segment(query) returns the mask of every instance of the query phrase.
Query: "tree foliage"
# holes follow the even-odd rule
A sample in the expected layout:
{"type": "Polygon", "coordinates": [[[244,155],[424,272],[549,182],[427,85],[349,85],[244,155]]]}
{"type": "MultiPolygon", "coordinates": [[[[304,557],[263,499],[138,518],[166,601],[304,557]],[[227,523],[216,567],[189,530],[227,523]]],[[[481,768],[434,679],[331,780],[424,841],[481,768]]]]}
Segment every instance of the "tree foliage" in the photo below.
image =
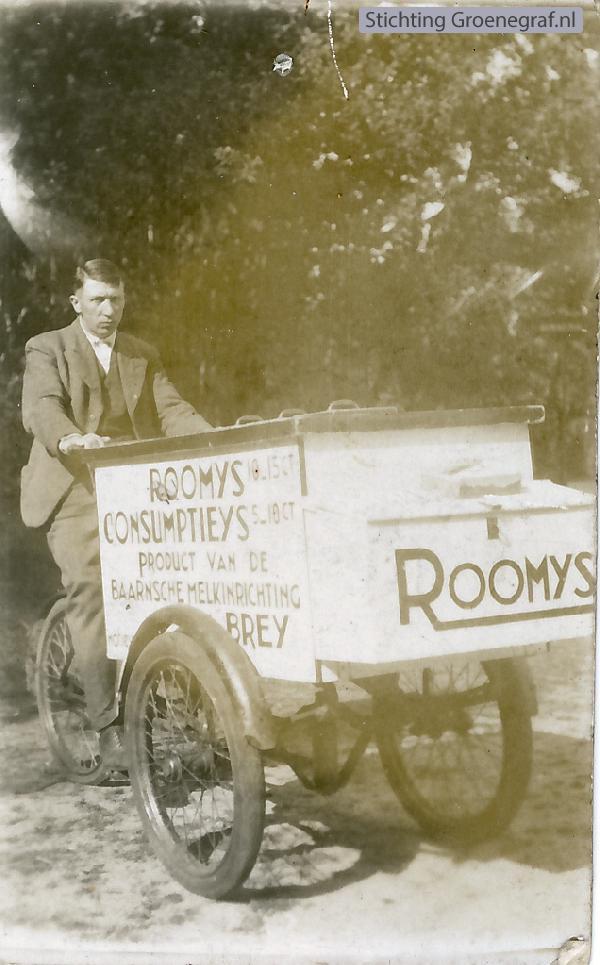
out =
{"type": "MultiPolygon", "coordinates": [[[[541,454],[551,468],[570,457],[564,443],[569,418],[584,417],[593,402],[595,379],[594,293],[598,136],[592,117],[599,76],[598,27],[590,16],[584,36],[362,36],[353,11],[336,14],[336,51],[351,97],[345,102],[333,67],[323,9],[314,0],[305,19],[300,9],[248,9],[190,4],[43,5],[3,11],[0,110],[4,127],[18,134],[11,158],[41,206],[83,228],[86,256],[112,256],[127,271],[129,300],[125,325],[158,344],[181,390],[213,421],[226,424],[245,410],[272,416],[288,405],[319,409],[333,398],[352,397],[365,404],[392,402],[408,409],[541,402],[549,407],[549,424],[541,454]],[[282,50],[294,56],[294,71],[284,79],[271,70],[273,57],[282,50]]],[[[18,444],[4,468],[4,491],[12,491],[27,446],[17,427],[17,403],[23,342],[34,332],[68,323],[68,275],[79,250],[47,242],[49,261],[18,250],[3,284],[5,427],[18,444]]]]}

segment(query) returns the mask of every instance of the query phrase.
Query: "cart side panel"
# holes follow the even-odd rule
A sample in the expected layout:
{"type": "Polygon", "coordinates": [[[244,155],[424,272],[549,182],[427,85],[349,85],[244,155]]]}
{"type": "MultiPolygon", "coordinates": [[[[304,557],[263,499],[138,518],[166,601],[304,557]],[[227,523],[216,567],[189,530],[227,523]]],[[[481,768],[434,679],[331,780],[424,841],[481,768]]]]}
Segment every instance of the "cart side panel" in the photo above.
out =
{"type": "Polygon", "coordinates": [[[522,514],[498,511],[493,514],[406,520],[390,524],[374,523],[370,528],[370,570],[378,575],[370,584],[371,607],[378,602],[377,638],[373,649],[373,659],[404,659],[532,645],[590,635],[594,628],[595,572],[595,548],[593,544],[593,510],[573,507],[522,514]]]}
{"type": "Polygon", "coordinates": [[[594,627],[595,574],[594,511],[587,496],[546,482],[536,482],[526,494],[480,500],[422,501],[420,505],[406,503],[404,518],[370,519],[307,507],[305,511],[316,660],[374,667],[453,654],[505,651],[590,635],[594,627]]]}
{"type": "Polygon", "coordinates": [[[312,620],[312,635],[317,659],[369,661],[374,639],[374,616],[367,607],[368,587],[368,532],[363,520],[340,513],[333,513],[315,508],[304,510],[312,620]]]}
{"type": "Polygon", "coordinates": [[[191,605],[217,619],[242,646],[261,675],[283,679],[314,681],[315,664],[311,638],[302,506],[301,455],[298,445],[284,443],[267,448],[181,458],[165,456],[133,465],[112,465],[95,468],[108,655],[124,660],[133,635],[144,619],[166,604],[191,605]]]}

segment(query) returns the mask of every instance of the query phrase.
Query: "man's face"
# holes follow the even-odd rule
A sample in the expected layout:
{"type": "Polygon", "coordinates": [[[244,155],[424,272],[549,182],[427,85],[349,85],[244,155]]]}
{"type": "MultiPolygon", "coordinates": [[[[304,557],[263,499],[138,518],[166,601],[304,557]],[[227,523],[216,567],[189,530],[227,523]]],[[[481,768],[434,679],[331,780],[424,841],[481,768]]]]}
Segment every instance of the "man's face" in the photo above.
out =
{"type": "Polygon", "coordinates": [[[122,318],[125,302],[123,284],[117,286],[85,277],[82,287],[70,297],[71,304],[81,319],[86,330],[91,334],[103,339],[107,338],[115,332],[122,318]]]}

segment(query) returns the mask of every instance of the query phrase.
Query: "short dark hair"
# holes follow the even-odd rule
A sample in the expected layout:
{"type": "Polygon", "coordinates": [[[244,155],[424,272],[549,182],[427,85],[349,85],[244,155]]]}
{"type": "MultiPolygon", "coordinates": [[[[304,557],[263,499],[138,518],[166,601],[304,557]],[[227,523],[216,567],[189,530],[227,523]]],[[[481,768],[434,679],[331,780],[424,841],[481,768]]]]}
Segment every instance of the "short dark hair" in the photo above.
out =
{"type": "Polygon", "coordinates": [[[103,282],[117,286],[124,283],[123,275],[117,265],[106,259],[97,258],[85,261],[83,264],[77,266],[75,273],[73,285],[73,291],[76,292],[82,288],[86,277],[96,281],[103,282]]]}

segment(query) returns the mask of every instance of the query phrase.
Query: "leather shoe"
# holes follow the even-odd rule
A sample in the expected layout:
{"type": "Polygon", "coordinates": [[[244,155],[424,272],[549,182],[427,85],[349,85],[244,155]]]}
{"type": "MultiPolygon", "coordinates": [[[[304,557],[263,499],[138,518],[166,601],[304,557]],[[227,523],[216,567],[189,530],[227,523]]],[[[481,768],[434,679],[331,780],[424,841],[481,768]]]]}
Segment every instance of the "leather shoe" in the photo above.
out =
{"type": "Polygon", "coordinates": [[[99,750],[102,763],[109,767],[121,770],[128,770],[128,759],[123,737],[123,729],[117,725],[112,725],[99,731],[99,750]]]}

